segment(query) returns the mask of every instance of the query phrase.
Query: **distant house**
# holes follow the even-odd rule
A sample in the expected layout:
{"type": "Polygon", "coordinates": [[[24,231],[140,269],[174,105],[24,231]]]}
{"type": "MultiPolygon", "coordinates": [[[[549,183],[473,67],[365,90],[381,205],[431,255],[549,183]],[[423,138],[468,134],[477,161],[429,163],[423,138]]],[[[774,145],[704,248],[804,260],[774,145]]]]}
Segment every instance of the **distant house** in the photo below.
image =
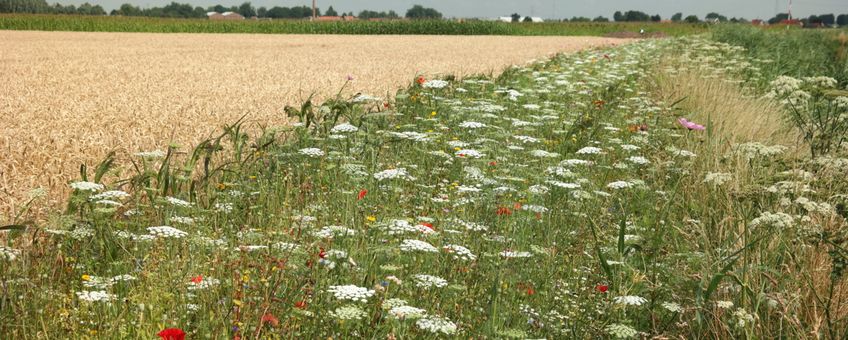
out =
{"type": "Polygon", "coordinates": [[[540,17],[530,17],[532,22],[535,23],[541,23],[545,21],[540,17]]]}
{"type": "Polygon", "coordinates": [[[759,19],[753,19],[751,22],[752,25],[758,26],[765,25],[765,22],[763,20],[759,19]]]}
{"type": "Polygon", "coordinates": [[[207,12],[207,18],[211,20],[244,20],[245,18],[241,15],[239,13],[233,12],[226,12],[222,13],[214,12],[207,12]]]}
{"type": "Polygon", "coordinates": [[[503,22],[512,22],[512,17],[500,17],[496,20],[503,22]]]}
{"type": "Polygon", "coordinates": [[[801,21],[797,19],[785,19],[780,22],[781,25],[790,25],[801,26],[803,25],[801,21]]]}
{"type": "MultiPolygon", "coordinates": [[[[497,21],[505,22],[510,23],[508,22],[512,22],[513,18],[511,16],[507,16],[505,17],[501,17],[497,18],[497,21]]],[[[530,17],[531,21],[531,22],[538,23],[544,22],[543,18],[537,17],[530,17]]],[[[520,17],[518,21],[522,22],[524,21],[526,17],[520,17]]]]}

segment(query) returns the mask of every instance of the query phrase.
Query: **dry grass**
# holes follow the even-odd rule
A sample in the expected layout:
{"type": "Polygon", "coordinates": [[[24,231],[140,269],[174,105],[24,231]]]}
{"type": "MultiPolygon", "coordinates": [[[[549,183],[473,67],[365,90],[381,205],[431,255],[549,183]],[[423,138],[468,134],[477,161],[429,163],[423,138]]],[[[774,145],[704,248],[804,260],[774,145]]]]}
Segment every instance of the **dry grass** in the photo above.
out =
{"type": "Polygon", "coordinates": [[[50,190],[45,206],[55,206],[67,195],[67,182],[77,177],[80,163],[95,164],[110,150],[116,149],[125,153],[161,149],[171,142],[189,146],[246,113],[254,124],[274,125],[286,123],[283,105],[299,103],[315,90],[319,99],[338,90],[349,74],[356,79],[348,90],[381,96],[405,85],[417,75],[453,74],[458,75],[497,72],[507,65],[521,63],[558,52],[567,52],[589,47],[623,43],[627,40],[587,37],[417,36],[357,36],[200,34],[85,33],[0,31],[0,150],[4,151],[0,163],[0,223],[21,206],[29,190],[40,187],[50,190]]]}

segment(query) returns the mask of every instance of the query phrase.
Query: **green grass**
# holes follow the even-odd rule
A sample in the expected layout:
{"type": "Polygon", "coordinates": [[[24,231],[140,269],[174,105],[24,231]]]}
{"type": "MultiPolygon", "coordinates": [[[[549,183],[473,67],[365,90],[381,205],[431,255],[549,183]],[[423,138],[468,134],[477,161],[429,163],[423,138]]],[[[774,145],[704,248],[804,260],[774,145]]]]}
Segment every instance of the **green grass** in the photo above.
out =
{"type": "Polygon", "coordinates": [[[421,34],[444,35],[562,35],[566,36],[583,35],[600,36],[615,32],[639,32],[643,27],[648,33],[659,32],[674,36],[704,32],[707,28],[703,25],[647,23],[553,23],[533,24],[525,23],[515,24],[472,20],[461,22],[447,20],[397,21],[374,22],[368,21],[340,22],[312,22],[301,20],[245,21],[212,21],[205,19],[176,19],[162,18],[73,16],[65,15],[17,15],[5,14],[0,16],[0,29],[18,30],[70,31],[115,32],[199,33],[253,33],[276,34],[421,34]]]}

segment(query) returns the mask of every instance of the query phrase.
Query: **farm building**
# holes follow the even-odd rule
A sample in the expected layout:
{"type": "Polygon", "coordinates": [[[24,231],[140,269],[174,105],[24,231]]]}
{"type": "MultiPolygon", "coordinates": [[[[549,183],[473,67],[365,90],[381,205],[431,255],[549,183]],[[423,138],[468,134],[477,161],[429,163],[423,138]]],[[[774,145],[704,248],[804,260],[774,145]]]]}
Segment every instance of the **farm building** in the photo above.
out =
{"type": "MultiPolygon", "coordinates": [[[[512,17],[508,16],[504,17],[500,17],[496,20],[498,21],[505,22],[512,22],[512,17]]],[[[533,23],[540,23],[545,21],[540,17],[529,17],[533,23]]],[[[522,17],[518,20],[520,21],[524,21],[526,17],[522,17]]]]}
{"type": "Polygon", "coordinates": [[[222,13],[214,12],[207,12],[207,18],[211,20],[241,20],[245,19],[243,16],[238,13],[234,12],[226,12],[222,13]]]}

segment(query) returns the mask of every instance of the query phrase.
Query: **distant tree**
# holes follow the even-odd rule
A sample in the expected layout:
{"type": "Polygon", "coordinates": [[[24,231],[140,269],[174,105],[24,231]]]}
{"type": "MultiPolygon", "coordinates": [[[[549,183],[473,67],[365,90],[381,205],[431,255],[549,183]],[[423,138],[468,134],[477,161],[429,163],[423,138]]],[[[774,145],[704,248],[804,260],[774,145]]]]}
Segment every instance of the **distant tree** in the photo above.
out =
{"type": "Polygon", "coordinates": [[[526,16],[525,18],[524,16],[523,22],[533,22],[532,18],[528,16],[526,16]]]}
{"type": "Polygon", "coordinates": [[[212,11],[216,12],[221,13],[228,11],[229,10],[225,7],[219,4],[219,5],[214,6],[212,11]]]}
{"type": "Polygon", "coordinates": [[[660,15],[659,14],[655,14],[657,15],[651,16],[651,21],[656,22],[660,22],[662,20],[660,15]]]}
{"type": "Polygon", "coordinates": [[[614,21],[619,22],[624,21],[624,16],[621,11],[616,11],[613,16],[614,21]]]}
{"type": "Polygon", "coordinates": [[[257,17],[262,18],[263,18],[267,17],[267,13],[268,11],[266,7],[262,6],[257,9],[257,17]]]}
{"type": "Polygon", "coordinates": [[[835,24],[835,18],[834,14],[824,14],[819,16],[819,18],[824,25],[831,26],[835,24]]]}
{"type": "Polygon", "coordinates": [[[821,24],[822,22],[819,16],[815,15],[810,15],[805,21],[805,26],[808,24],[821,24]]]}
{"type": "Polygon", "coordinates": [[[683,16],[683,14],[679,12],[677,13],[675,13],[671,18],[672,21],[675,22],[679,22],[682,20],[683,16]]]}
{"type": "Polygon", "coordinates": [[[268,10],[267,16],[271,18],[277,19],[286,18],[290,18],[292,13],[290,9],[286,7],[282,7],[276,6],[268,10]]]}
{"type": "Polygon", "coordinates": [[[841,26],[848,26],[848,14],[840,14],[836,19],[836,23],[841,26]]]}
{"type": "Polygon", "coordinates": [[[250,2],[244,2],[239,6],[238,11],[239,14],[247,18],[253,17],[257,14],[255,9],[250,2]]]}
{"type": "Polygon", "coordinates": [[[727,21],[727,17],[724,16],[714,12],[713,12],[706,14],[705,19],[707,21],[712,21],[719,20],[717,21],[723,22],[727,21]]]}
{"type": "Polygon", "coordinates": [[[587,17],[577,17],[575,16],[570,19],[571,22],[591,22],[591,19],[587,17]]]}
{"type": "Polygon", "coordinates": [[[514,13],[510,16],[511,18],[511,22],[519,22],[521,18],[521,15],[517,14],[518,13],[514,13]]]}
{"type": "Polygon", "coordinates": [[[599,16],[595,18],[591,21],[598,22],[609,22],[609,19],[605,17],[601,16],[599,16]]]}
{"type": "Polygon", "coordinates": [[[330,16],[338,16],[338,14],[331,5],[327,10],[325,14],[325,15],[330,16]]]}
{"type": "Polygon", "coordinates": [[[690,23],[698,23],[700,22],[699,18],[695,15],[688,15],[684,20],[685,22],[690,23]]]}
{"type": "Polygon", "coordinates": [[[412,19],[441,19],[443,14],[432,8],[425,8],[420,5],[415,5],[406,12],[406,17],[412,19]]]}
{"type": "Polygon", "coordinates": [[[401,17],[395,11],[391,10],[387,13],[387,18],[396,19],[401,17]]]}
{"type": "Polygon", "coordinates": [[[771,24],[775,24],[779,23],[784,20],[788,20],[790,18],[789,17],[788,13],[779,13],[774,17],[768,20],[768,23],[771,24]]]}

